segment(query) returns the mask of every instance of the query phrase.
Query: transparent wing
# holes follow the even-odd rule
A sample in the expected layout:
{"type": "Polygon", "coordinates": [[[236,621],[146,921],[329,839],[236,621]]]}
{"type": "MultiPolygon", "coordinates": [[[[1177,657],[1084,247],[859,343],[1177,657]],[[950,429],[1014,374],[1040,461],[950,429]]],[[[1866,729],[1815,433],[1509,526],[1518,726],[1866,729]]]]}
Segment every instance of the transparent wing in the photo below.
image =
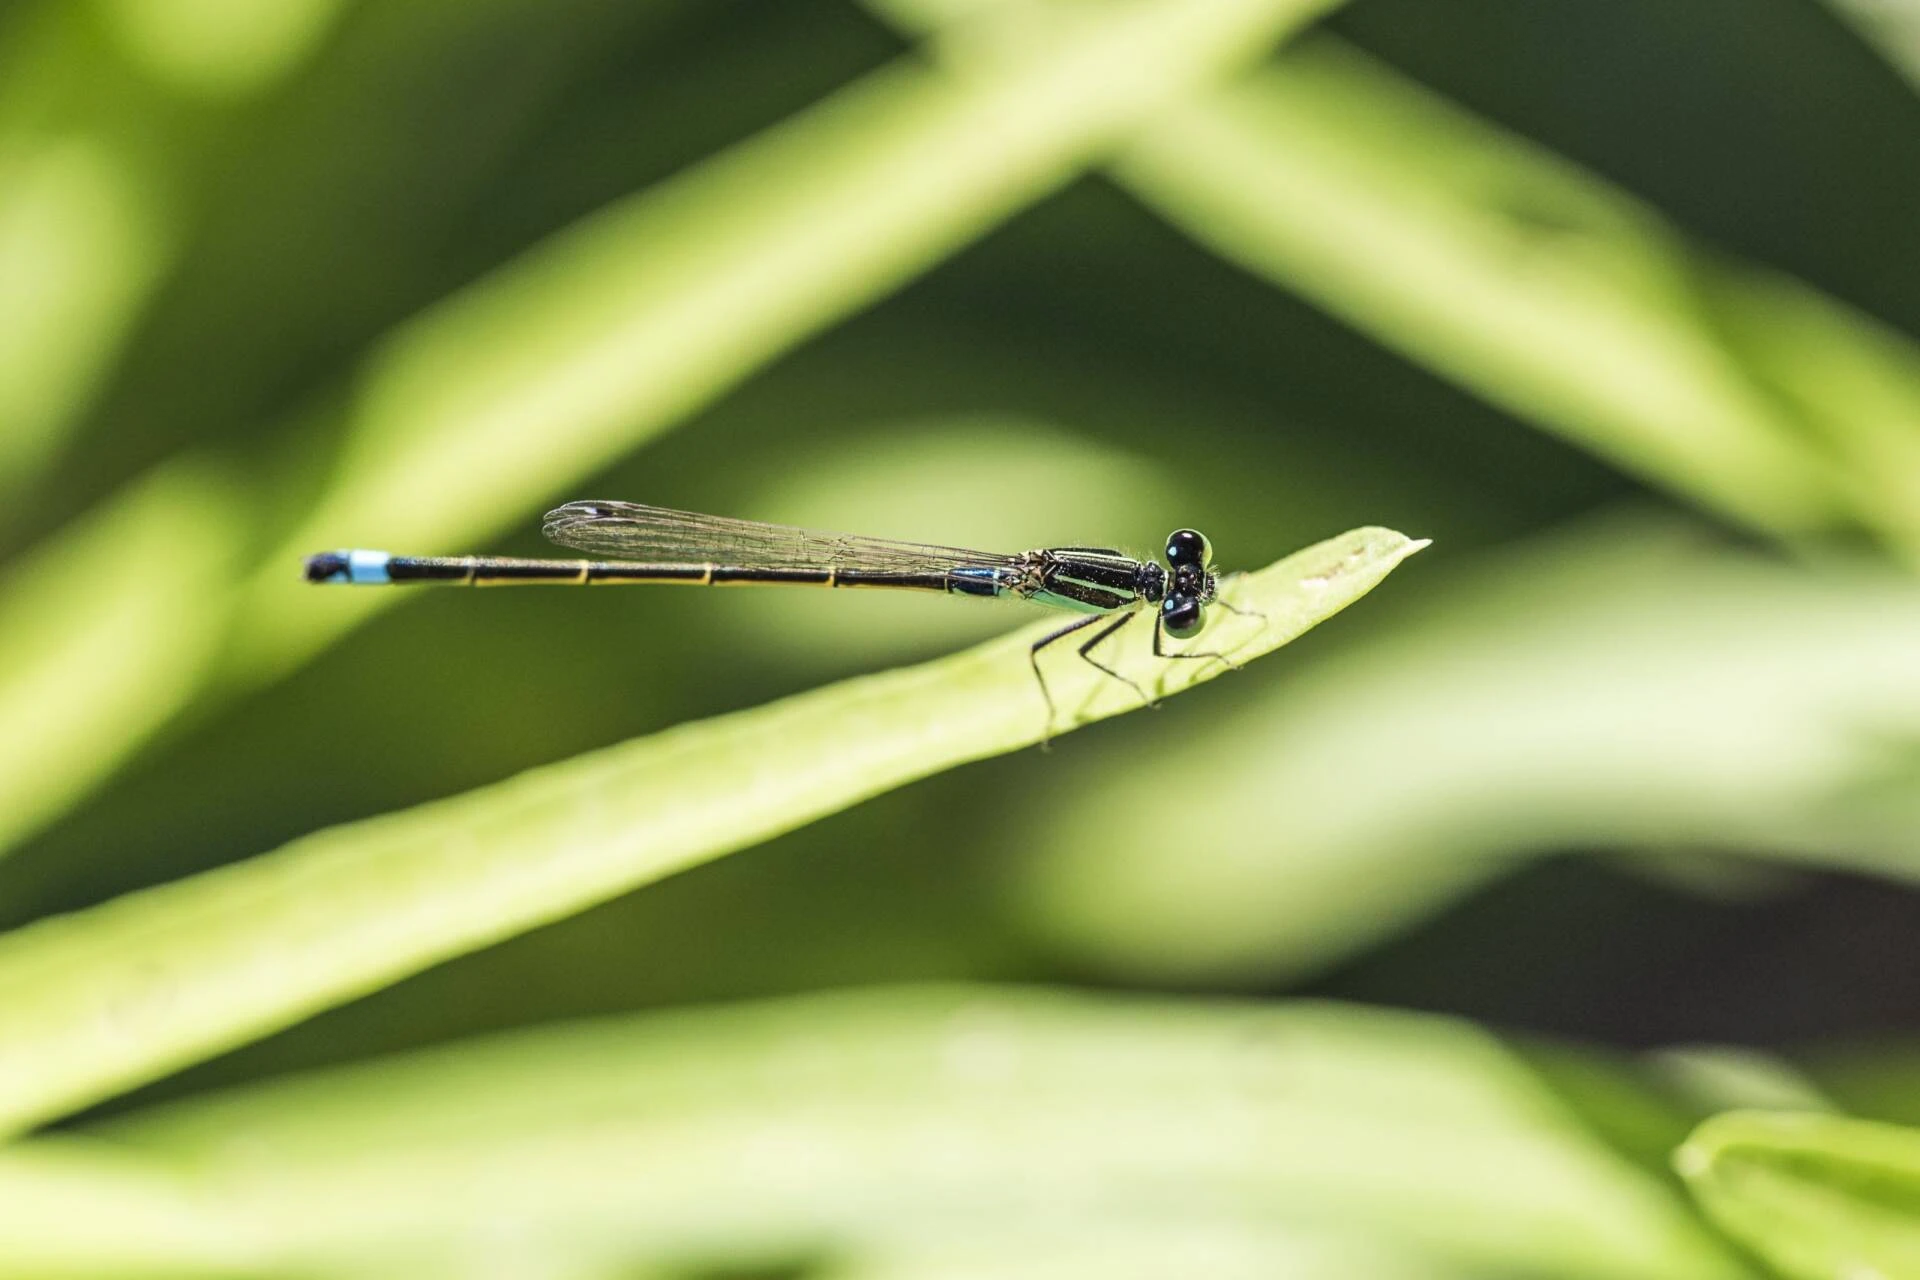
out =
{"type": "Polygon", "coordinates": [[[789,526],[699,514],[619,501],[591,500],[568,503],[546,514],[543,523],[544,536],[560,545],[617,559],[654,563],[719,564],[776,568],[813,568],[866,569],[902,572],[938,572],[957,566],[1005,567],[1016,563],[1020,557],[947,547],[811,531],[789,526]]]}

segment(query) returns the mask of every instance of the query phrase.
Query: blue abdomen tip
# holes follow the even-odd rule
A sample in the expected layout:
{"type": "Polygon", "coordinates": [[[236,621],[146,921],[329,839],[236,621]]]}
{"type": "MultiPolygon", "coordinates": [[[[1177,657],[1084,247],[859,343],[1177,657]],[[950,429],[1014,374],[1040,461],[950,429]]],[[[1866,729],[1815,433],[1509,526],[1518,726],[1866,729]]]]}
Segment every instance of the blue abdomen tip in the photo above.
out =
{"type": "Polygon", "coordinates": [[[391,558],[387,553],[361,550],[320,552],[306,558],[303,577],[310,583],[323,584],[380,585],[390,583],[387,565],[391,558]]]}

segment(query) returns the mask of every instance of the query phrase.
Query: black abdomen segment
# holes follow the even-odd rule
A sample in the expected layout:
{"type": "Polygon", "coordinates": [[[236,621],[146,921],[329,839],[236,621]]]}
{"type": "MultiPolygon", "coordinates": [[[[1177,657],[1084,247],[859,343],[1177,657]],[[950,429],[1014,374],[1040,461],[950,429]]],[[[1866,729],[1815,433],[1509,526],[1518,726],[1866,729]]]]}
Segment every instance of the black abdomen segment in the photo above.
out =
{"type": "Polygon", "coordinates": [[[527,584],[584,585],[607,582],[677,582],[699,584],[711,581],[712,566],[675,564],[653,565],[575,560],[544,560],[486,557],[392,557],[386,565],[387,581],[395,583],[419,582],[477,586],[527,584]]]}
{"type": "Polygon", "coordinates": [[[1002,594],[1000,583],[954,573],[825,568],[778,568],[716,564],[608,562],[487,557],[405,557],[361,550],[321,553],[307,558],[304,573],[309,583],[367,585],[430,583],[479,586],[532,584],[587,585],[606,583],[676,583],[696,585],[750,585],[777,584],[851,588],[866,587],[938,591],[990,596],[1002,594]]]}

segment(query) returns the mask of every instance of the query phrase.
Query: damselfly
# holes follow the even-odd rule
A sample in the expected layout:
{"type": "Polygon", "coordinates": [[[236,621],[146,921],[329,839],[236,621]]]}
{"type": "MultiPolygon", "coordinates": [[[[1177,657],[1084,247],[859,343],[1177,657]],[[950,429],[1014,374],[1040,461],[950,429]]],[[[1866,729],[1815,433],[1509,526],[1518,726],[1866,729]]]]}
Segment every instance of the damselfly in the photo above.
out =
{"type": "Polygon", "coordinates": [[[1154,655],[1160,658],[1229,661],[1224,653],[1166,649],[1163,638],[1189,639],[1201,633],[1208,605],[1242,613],[1219,598],[1208,539],[1194,529],[1177,529],[1166,539],[1165,564],[1137,559],[1112,548],[1073,546],[1038,549],[1010,555],[837,534],[614,501],[579,501],[557,508],[544,518],[543,533],[557,544],[613,559],[559,560],[476,556],[409,557],[368,550],[329,551],[308,557],[304,574],[309,582],[367,585],[442,583],[463,585],[657,583],[709,585],[774,584],[925,590],[980,597],[1011,597],[1084,615],[1033,642],[1029,657],[1053,726],[1056,708],[1039,663],[1039,654],[1057,641],[1095,627],[1077,648],[1080,658],[1153,704],[1141,684],[1096,657],[1095,649],[1152,606],[1154,655]]]}

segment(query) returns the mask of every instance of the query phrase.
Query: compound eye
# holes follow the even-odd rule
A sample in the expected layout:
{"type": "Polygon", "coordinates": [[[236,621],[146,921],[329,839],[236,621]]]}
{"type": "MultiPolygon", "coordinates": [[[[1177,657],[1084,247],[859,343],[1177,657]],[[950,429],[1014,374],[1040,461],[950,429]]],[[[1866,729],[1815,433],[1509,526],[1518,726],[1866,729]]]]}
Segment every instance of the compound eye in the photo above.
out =
{"type": "Polygon", "coordinates": [[[1175,567],[1190,566],[1203,568],[1211,561],[1211,546],[1203,534],[1191,529],[1180,529],[1169,535],[1166,548],[1166,557],[1168,564],[1175,567]]]}
{"type": "Polygon", "coordinates": [[[1161,617],[1164,630],[1177,639],[1188,639],[1198,634],[1202,628],[1202,605],[1196,598],[1188,596],[1173,596],[1166,599],[1162,605],[1161,617]]]}

